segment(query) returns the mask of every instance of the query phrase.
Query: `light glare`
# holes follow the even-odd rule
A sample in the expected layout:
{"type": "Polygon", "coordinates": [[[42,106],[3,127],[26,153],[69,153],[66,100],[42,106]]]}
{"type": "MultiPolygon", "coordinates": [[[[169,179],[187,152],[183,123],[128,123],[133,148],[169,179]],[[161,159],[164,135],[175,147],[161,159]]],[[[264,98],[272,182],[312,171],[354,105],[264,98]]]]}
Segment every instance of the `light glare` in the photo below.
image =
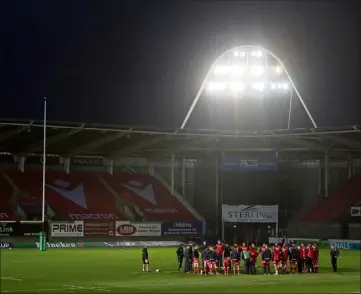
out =
{"type": "Polygon", "coordinates": [[[245,85],[242,83],[239,82],[235,82],[231,84],[230,87],[230,88],[232,92],[237,93],[241,92],[245,89],[245,85]]]}
{"type": "Polygon", "coordinates": [[[210,82],[207,86],[207,90],[210,91],[219,91],[224,90],[226,89],[226,85],[225,83],[217,82],[210,82]]]}
{"type": "Polygon", "coordinates": [[[282,68],[280,66],[276,66],[275,70],[277,74],[280,74],[282,72],[282,68]]]}
{"type": "Polygon", "coordinates": [[[252,89],[259,91],[263,91],[264,89],[264,83],[253,83],[252,85],[252,89]]]}
{"type": "Polygon", "coordinates": [[[229,71],[229,67],[225,66],[217,66],[215,69],[215,73],[217,74],[224,75],[228,73],[229,71]]]}
{"type": "Polygon", "coordinates": [[[254,66],[252,67],[251,67],[250,71],[252,75],[258,76],[263,74],[264,72],[264,67],[262,66],[254,66]]]}

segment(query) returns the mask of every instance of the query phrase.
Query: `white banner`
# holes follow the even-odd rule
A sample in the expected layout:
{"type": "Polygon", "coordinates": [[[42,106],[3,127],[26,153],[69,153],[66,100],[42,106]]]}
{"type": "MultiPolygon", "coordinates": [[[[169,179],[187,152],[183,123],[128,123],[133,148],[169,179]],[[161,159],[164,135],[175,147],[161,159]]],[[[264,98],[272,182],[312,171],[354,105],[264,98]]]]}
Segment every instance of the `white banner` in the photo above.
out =
{"type": "Polygon", "coordinates": [[[222,217],[224,222],[237,222],[237,223],[241,222],[264,223],[278,223],[278,205],[268,205],[270,206],[256,205],[253,206],[249,205],[244,205],[234,206],[222,205],[222,217]]]}
{"type": "Polygon", "coordinates": [[[54,237],[83,237],[84,235],[84,222],[82,221],[75,221],[73,222],[52,222],[51,225],[51,236],[54,237]]]}
{"type": "Polygon", "coordinates": [[[361,216],[361,207],[351,207],[351,216],[357,217],[361,216]]]}
{"type": "Polygon", "coordinates": [[[159,223],[132,223],[125,221],[116,221],[116,236],[161,236],[161,224],[159,223]]]}

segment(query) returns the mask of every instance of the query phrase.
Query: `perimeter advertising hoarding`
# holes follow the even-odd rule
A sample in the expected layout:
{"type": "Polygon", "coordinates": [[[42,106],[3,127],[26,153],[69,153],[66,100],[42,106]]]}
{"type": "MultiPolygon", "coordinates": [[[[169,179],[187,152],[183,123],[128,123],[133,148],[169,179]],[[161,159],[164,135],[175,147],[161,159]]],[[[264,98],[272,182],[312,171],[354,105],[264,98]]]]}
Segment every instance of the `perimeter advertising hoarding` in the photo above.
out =
{"type": "Polygon", "coordinates": [[[75,221],[73,222],[52,222],[51,225],[51,236],[54,237],[83,237],[84,235],[84,222],[82,221],[75,221]]]}
{"type": "MultiPolygon", "coordinates": [[[[40,232],[42,229],[42,225],[40,224],[35,224],[15,223],[0,223],[0,237],[11,237],[32,236],[38,236],[40,232]]],[[[46,231],[48,226],[45,222],[45,229],[46,231]]]]}
{"type": "Polygon", "coordinates": [[[116,230],[115,235],[118,236],[161,236],[161,224],[159,223],[133,223],[125,221],[116,221],[116,230]]]}
{"type": "Polygon", "coordinates": [[[222,205],[222,217],[224,222],[240,223],[244,222],[253,223],[278,223],[278,205],[269,205],[265,206],[261,205],[242,205],[234,206],[222,205]]]}
{"type": "Polygon", "coordinates": [[[203,223],[198,221],[188,222],[178,221],[180,222],[166,222],[162,224],[162,235],[165,236],[198,236],[202,235],[202,231],[203,223]]]}
{"type": "Polygon", "coordinates": [[[260,171],[269,172],[274,172],[278,171],[278,161],[276,156],[271,156],[269,157],[259,158],[252,157],[254,158],[245,158],[229,157],[225,157],[221,159],[220,167],[222,171],[227,172],[262,172],[260,171]]]}
{"type": "Polygon", "coordinates": [[[84,221],[84,236],[90,236],[94,237],[101,236],[115,236],[115,221],[92,221],[88,220],[90,221],[84,221]]]}

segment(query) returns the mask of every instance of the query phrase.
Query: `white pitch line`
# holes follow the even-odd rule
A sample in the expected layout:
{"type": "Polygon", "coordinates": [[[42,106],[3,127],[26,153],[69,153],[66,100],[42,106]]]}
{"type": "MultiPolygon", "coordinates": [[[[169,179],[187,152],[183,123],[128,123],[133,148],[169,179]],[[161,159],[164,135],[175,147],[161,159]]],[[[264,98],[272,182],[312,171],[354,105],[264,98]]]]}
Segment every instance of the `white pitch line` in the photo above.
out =
{"type": "Polygon", "coordinates": [[[5,280],[20,281],[24,281],[22,279],[11,277],[1,277],[1,280],[5,280]]]}
{"type": "Polygon", "coordinates": [[[53,289],[49,288],[51,289],[26,289],[10,290],[1,290],[1,293],[6,293],[23,292],[31,292],[35,293],[33,292],[44,291],[54,291],[71,290],[76,290],[72,288],[61,288],[53,289]]]}
{"type": "Polygon", "coordinates": [[[87,290],[104,291],[112,291],[110,290],[99,287],[86,287],[74,285],[63,285],[64,287],[68,287],[74,290],[87,290]]]}

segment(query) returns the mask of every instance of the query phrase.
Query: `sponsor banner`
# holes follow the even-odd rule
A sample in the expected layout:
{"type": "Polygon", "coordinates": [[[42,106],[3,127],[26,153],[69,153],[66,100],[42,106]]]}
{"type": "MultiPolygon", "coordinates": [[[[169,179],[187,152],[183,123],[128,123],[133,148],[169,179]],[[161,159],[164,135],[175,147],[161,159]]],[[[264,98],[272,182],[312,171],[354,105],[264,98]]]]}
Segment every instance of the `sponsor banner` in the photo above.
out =
{"type": "Polygon", "coordinates": [[[84,222],[82,221],[75,221],[73,222],[52,222],[51,225],[51,236],[54,237],[83,237],[84,235],[84,222]]]}
{"type": "MultiPolygon", "coordinates": [[[[140,241],[132,241],[134,242],[129,241],[119,242],[114,241],[110,242],[103,242],[103,246],[110,247],[141,247],[145,246],[152,247],[170,247],[179,246],[180,242],[178,241],[148,241],[144,242],[140,241]]],[[[85,247],[89,247],[88,243],[84,243],[85,247]]],[[[183,244],[186,245],[188,244],[183,244]]]]}
{"type": "Polygon", "coordinates": [[[71,163],[72,165],[85,166],[103,166],[104,164],[104,158],[96,158],[89,157],[85,158],[73,158],[71,159],[71,163]]]}
{"type": "Polygon", "coordinates": [[[361,206],[359,207],[351,207],[351,216],[356,217],[360,217],[361,215],[361,206]]]}
{"type": "Polygon", "coordinates": [[[84,221],[84,235],[87,236],[115,236],[115,221],[84,221]]]}
{"type": "Polygon", "coordinates": [[[69,217],[74,220],[117,220],[119,219],[118,216],[112,213],[108,213],[104,214],[69,214],[69,217]]]}
{"type": "Polygon", "coordinates": [[[159,223],[133,223],[121,221],[116,221],[116,236],[161,236],[161,224],[159,223]]]}
{"type": "MultiPolygon", "coordinates": [[[[152,247],[173,247],[178,246],[182,242],[176,241],[148,241],[144,242],[140,241],[123,241],[119,242],[115,241],[108,242],[46,242],[46,248],[94,248],[99,247],[97,248],[105,247],[109,248],[110,247],[141,247],[145,246],[152,247]]],[[[12,243],[1,243],[4,247],[0,248],[40,248],[40,242],[14,242],[12,243]]],[[[182,243],[183,245],[187,245],[189,243],[182,243]]]]}
{"type": "MultiPolygon", "coordinates": [[[[42,230],[42,225],[40,224],[35,224],[15,223],[0,223],[0,236],[4,236],[8,237],[13,236],[19,236],[17,237],[24,236],[38,236],[40,231],[42,230]]],[[[47,230],[48,225],[45,222],[45,229],[47,230]]]]}
{"type": "Polygon", "coordinates": [[[340,249],[353,250],[360,250],[361,248],[361,242],[358,240],[344,240],[330,239],[328,240],[330,244],[334,244],[335,246],[336,247],[340,249]]]}
{"type": "Polygon", "coordinates": [[[191,222],[185,222],[181,221],[179,222],[166,222],[162,223],[162,235],[167,236],[171,235],[184,236],[198,236],[202,235],[202,226],[203,226],[202,222],[197,221],[191,222]]]}
{"type": "Polygon", "coordinates": [[[0,248],[5,249],[12,248],[13,247],[12,243],[5,243],[1,242],[0,244],[0,248]]]}
{"type": "Polygon", "coordinates": [[[263,171],[271,171],[273,172],[278,171],[278,162],[277,157],[259,158],[232,158],[226,157],[221,160],[220,168],[225,172],[250,172],[254,171],[258,172],[263,171]]]}
{"type": "MultiPolygon", "coordinates": [[[[320,239],[313,239],[301,238],[297,238],[287,237],[287,240],[292,241],[298,244],[308,244],[309,242],[316,243],[320,242],[320,239]]],[[[272,244],[281,242],[283,239],[283,237],[269,237],[269,244],[272,244]]]]}
{"type": "Polygon", "coordinates": [[[244,205],[234,206],[222,205],[222,217],[224,222],[241,222],[264,223],[278,223],[278,205],[270,205],[266,206],[260,205],[244,205]]]}

